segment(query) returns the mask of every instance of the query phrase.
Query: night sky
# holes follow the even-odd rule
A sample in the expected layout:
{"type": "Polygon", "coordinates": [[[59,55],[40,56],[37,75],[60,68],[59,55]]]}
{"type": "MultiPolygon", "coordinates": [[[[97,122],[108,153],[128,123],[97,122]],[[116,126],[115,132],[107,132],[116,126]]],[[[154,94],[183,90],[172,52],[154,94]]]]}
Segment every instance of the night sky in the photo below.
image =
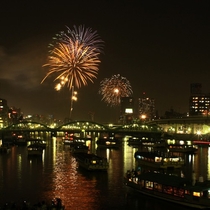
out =
{"type": "Polygon", "coordinates": [[[144,91],[147,97],[154,98],[159,115],[164,115],[164,113],[172,108],[176,111],[183,113],[188,111],[190,88],[190,83],[201,83],[203,92],[210,93],[210,40],[210,2],[201,0],[193,1],[175,1],[169,0],[143,1],[139,0],[133,1],[110,1],[106,0],[90,1],[44,1],[36,1],[15,1],[6,1],[0,3],[0,98],[7,99],[8,105],[21,109],[24,115],[31,114],[53,115],[58,119],[63,119],[69,115],[70,103],[70,92],[66,87],[59,92],[54,90],[55,82],[49,78],[41,85],[41,81],[46,74],[46,70],[41,66],[47,62],[48,46],[55,34],[66,29],[66,26],[70,27],[84,25],[95,30],[104,42],[104,53],[99,56],[101,61],[97,78],[92,82],[78,90],[78,101],[74,103],[73,118],[77,120],[90,120],[90,112],[94,113],[94,121],[99,122],[115,121],[118,110],[110,107],[102,101],[98,92],[100,87],[100,81],[115,74],[120,74],[130,81],[133,91],[133,98],[141,97],[144,91]]]}

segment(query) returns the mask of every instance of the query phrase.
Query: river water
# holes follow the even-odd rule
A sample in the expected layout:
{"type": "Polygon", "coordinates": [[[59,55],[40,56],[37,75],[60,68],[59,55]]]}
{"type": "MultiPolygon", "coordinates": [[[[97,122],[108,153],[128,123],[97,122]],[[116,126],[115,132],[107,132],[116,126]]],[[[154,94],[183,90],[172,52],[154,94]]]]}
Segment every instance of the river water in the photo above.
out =
{"type": "MultiPolygon", "coordinates": [[[[33,204],[43,201],[47,202],[56,197],[60,197],[67,210],[100,210],[113,209],[118,210],[130,209],[134,210],[139,209],[164,209],[168,208],[177,210],[177,206],[162,202],[158,200],[143,197],[127,190],[123,183],[123,177],[126,171],[136,167],[136,163],[134,158],[134,154],[137,149],[127,145],[126,141],[122,142],[122,146],[117,149],[99,149],[89,141],[90,150],[100,155],[107,158],[109,162],[109,168],[107,172],[89,172],[83,169],[79,168],[77,163],[74,157],[71,153],[68,145],[63,145],[60,139],[53,138],[47,140],[47,146],[41,158],[34,157],[30,159],[27,154],[27,146],[13,146],[11,152],[7,154],[1,153],[0,156],[0,203],[11,202],[20,203],[25,200],[33,204]]],[[[209,162],[209,147],[200,147],[196,155],[188,155],[184,156],[186,164],[178,173],[182,174],[191,179],[193,170],[198,178],[201,176],[205,179],[210,179],[209,162]]]]}

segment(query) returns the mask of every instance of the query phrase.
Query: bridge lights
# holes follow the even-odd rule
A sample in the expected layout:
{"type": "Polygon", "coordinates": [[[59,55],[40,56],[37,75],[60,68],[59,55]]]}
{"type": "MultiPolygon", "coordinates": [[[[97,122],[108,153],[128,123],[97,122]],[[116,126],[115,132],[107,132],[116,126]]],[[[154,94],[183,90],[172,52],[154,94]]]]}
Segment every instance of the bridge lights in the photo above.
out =
{"type": "Polygon", "coordinates": [[[198,136],[198,140],[199,140],[201,135],[201,131],[199,129],[196,133],[198,136]]]}

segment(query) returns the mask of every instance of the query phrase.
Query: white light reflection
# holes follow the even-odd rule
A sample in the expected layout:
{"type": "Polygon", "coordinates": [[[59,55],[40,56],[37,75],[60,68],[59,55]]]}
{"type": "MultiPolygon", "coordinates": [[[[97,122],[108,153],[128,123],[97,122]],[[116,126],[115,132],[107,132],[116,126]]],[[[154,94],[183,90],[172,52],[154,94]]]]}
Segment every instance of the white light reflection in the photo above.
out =
{"type": "Polygon", "coordinates": [[[122,144],[124,144],[124,152],[123,156],[124,160],[123,159],[124,165],[124,174],[128,171],[126,170],[130,170],[135,169],[135,159],[133,158],[136,151],[137,150],[138,150],[137,148],[129,147],[127,143],[126,139],[123,139],[122,144]]]}
{"type": "Polygon", "coordinates": [[[42,158],[42,163],[44,167],[44,165],[45,153],[45,149],[43,149],[42,158]]]}
{"type": "Polygon", "coordinates": [[[110,160],[110,149],[106,149],[106,156],[108,163],[110,160]]]}
{"type": "Polygon", "coordinates": [[[192,155],[190,154],[188,157],[188,161],[189,163],[193,163],[192,159],[193,159],[192,155]]]}
{"type": "Polygon", "coordinates": [[[52,138],[53,150],[53,165],[55,165],[56,161],[56,145],[57,147],[56,137],[54,137],[52,138]]]}

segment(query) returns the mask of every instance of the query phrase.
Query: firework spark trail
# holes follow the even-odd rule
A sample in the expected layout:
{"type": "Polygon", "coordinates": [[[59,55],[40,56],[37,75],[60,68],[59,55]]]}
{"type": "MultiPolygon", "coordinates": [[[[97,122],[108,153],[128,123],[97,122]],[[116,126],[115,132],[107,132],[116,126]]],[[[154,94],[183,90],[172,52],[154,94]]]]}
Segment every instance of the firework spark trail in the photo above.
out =
{"type": "Polygon", "coordinates": [[[49,51],[48,62],[42,67],[46,67],[49,69],[45,77],[41,82],[42,83],[50,76],[55,76],[54,82],[55,81],[59,80],[59,82],[55,87],[56,90],[60,90],[65,84],[70,90],[74,86],[80,88],[87,85],[89,81],[93,83],[93,79],[96,78],[98,73],[100,60],[99,61],[99,56],[102,50],[103,41],[99,37],[95,30],[95,32],[90,28],[85,29],[85,26],[79,26],[77,30],[75,25],[73,30],[67,27],[67,33],[64,32],[58,33],[54,39],[55,43],[51,45],[51,50],[49,51]]]}
{"type": "Polygon", "coordinates": [[[116,106],[120,105],[121,97],[130,97],[133,92],[129,81],[124,77],[123,77],[119,74],[115,75],[114,75],[110,78],[105,78],[105,79],[101,81],[100,86],[99,94],[103,95],[102,96],[102,101],[103,101],[109,105],[112,106],[116,106]]]}

